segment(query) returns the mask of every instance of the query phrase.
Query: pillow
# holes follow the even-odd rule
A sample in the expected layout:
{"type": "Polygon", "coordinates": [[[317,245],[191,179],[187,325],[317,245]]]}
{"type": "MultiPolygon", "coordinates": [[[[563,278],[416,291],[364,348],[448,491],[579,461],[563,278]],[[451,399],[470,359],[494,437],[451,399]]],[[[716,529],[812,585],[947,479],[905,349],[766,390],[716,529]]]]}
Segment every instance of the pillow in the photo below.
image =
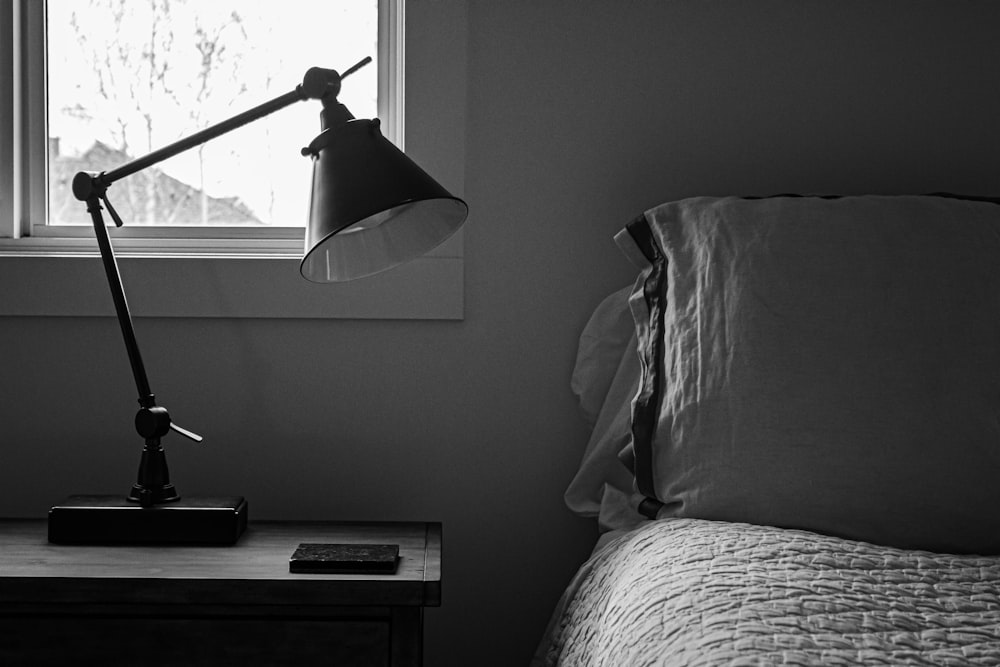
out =
{"type": "Polygon", "coordinates": [[[578,469],[564,495],[564,501],[571,510],[582,516],[597,517],[600,531],[629,528],[645,518],[637,512],[636,506],[641,499],[634,489],[632,473],[619,460],[618,455],[630,442],[630,403],[635,394],[639,376],[639,367],[634,336],[621,358],[592,431],[578,469]]]}
{"type": "Polygon", "coordinates": [[[628,306],[628,298],[633,289],[630,285],[606,297],[595,309],[580,336],[575,364],[571,379],[571,389],[577,397],[583,417],[592,428],[595,424],[613,380],[620,367],[628,345],[633,344],[632,354],[634,358],[635,327],[628,306]]]}
{"type": "Polygon", "coordinates": [[[799,528],[893,546],[965,553],[1000,553],[1000,205],[927,196],[866,196],[837,198],[783,197],[767,199],[697,198],[661,205],[627,228],[630,236],[649,261],[632,292],[642,376],[631,409],[636,486],[659,503],[659,517],[691,517],[799,528]]]}
{"type": "MultiPolygon", "coordinates": [[[[567,506],[581,516],[597,517],[600,531],[629,529],[645,518],[637,512],[637,505],[643,498],[633,489],[633,473],[619,461],[619,453],[630,444],[630,404],[635,394],[640,373],[635,324],[629,306],[629,298],[634,289],[630,285],[606,297],[594,311],[580,336],[576,360],[570,384],[579,401],[582,414],[592,431],[579,467],[564,496],[567,506]]],[[[627,235],[615,237],[623,251],[640,269],[645,263],[643,255],[634,253],[627,235]]]]}

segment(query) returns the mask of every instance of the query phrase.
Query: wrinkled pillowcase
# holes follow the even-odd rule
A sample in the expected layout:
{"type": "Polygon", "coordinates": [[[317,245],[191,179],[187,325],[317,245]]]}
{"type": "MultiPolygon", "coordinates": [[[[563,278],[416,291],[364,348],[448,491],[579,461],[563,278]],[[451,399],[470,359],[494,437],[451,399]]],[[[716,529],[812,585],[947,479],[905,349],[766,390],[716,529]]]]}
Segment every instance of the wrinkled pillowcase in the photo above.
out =
{"type": "Polygon", "coordinates": [[[635,393],[639,375],[635,326],[629,310],[628,299],[633,287],[628,287],[609,295],[596,308],[580,336],[576,361],[571,380],[571,388],[578,397],[581,411],[592,431],[579,467],[563,497],[569,508],[582,516],[596,517],[601,531],[630,528],[643,518],[635,510],[635,494],[632,474],[618,459],[619,452],[628,445],[630,437],[630,403],[635,393]]]}
{"type": "Polygon", "coordinates": [[[629,345],[634,344],[635,328],[627,303],[632,287],[626,287],[606,297],[595,309],[580,335],[575,363],[570,383],[573,393],[577,396],[583,417],[591,428],[595,425],[615,376],[618,372],[629,345]]]}
{"type": "Polygon", "coordinates": [[[662,335],[656,336],[656,312],[637,317],[638,339],[659,347],[662,362],[646,370],[657,387],[655,424],[648,438],[635,439],[636,475],[648,475],[662,506],[659,516],[689,517],[793,527],[894,546],[948,552],[1000,553],[1000,205],[914,196],[829,198],[780,198],[769,199],[699,198],[666,204],[646,212],[644,229],[663,256],[661,280],[653,280],[652,264],[640,276],[633,298],[657,297],[662,305],[662,335]]]}

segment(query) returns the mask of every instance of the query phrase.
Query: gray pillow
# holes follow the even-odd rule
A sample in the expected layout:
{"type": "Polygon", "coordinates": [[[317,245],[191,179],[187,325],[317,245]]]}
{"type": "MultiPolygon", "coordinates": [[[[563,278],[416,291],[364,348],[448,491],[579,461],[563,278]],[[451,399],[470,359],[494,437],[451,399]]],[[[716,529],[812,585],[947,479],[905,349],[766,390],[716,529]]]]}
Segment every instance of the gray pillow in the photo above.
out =
{"type": "Polygon", "coordinates": [[[666,204],[651,210],[628,231],[652,262],[640,277],[632,299],[642,363],[641,385],[631,408],[637,485],[662,505],[657,514],[793,527],[894,546],[952,552],[1000,553],[1000,206],[990,203],[917,196],[835,198],[697,198],[666,204]]]}

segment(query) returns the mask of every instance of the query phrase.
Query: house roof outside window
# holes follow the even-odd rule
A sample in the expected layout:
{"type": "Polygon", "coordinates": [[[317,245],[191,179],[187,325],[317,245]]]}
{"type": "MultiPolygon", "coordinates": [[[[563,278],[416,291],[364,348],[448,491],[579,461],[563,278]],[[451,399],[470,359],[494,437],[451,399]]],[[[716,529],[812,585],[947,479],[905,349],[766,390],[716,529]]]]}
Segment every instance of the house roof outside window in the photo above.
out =
{"type": "MultiPolygon", "coordinates": [[[[265,225],[239,197],[213,197],[196,187],[181,181],[155,168],[149,168],[114,184],[108,191],[108,198],[126,224],[195,225],[265,225]]],[[[60,154],[58,139],[51,139],[49,147],[50,191],[50,220],[57,224],[90,224],[85,205],[74,197],[71,187],[73,176],[80,171],[106,171],[133,161],[135,157],[98,141],[77,157],[60,154]]]]}

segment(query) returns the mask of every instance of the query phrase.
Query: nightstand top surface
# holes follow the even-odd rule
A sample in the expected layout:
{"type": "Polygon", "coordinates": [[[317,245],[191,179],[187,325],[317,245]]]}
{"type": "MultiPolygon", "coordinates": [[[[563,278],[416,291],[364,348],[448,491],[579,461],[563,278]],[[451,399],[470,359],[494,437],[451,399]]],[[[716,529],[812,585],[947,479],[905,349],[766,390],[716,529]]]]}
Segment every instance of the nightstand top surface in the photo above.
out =
{"type": "Polygon", "coordinates": [[[251,522],[246,532],[234,546],[97,546],[57,545],[47,542],[45,520],[0,520],[0,602],[115,604],[125,603],[230,604],[417,606],[440,605],[441,555],[441,524],[432,522],[251,522]],[[300,543],[399,544],[400,563],[395,575],[299,574],[289,573],[289,558],[300,543]]]}

